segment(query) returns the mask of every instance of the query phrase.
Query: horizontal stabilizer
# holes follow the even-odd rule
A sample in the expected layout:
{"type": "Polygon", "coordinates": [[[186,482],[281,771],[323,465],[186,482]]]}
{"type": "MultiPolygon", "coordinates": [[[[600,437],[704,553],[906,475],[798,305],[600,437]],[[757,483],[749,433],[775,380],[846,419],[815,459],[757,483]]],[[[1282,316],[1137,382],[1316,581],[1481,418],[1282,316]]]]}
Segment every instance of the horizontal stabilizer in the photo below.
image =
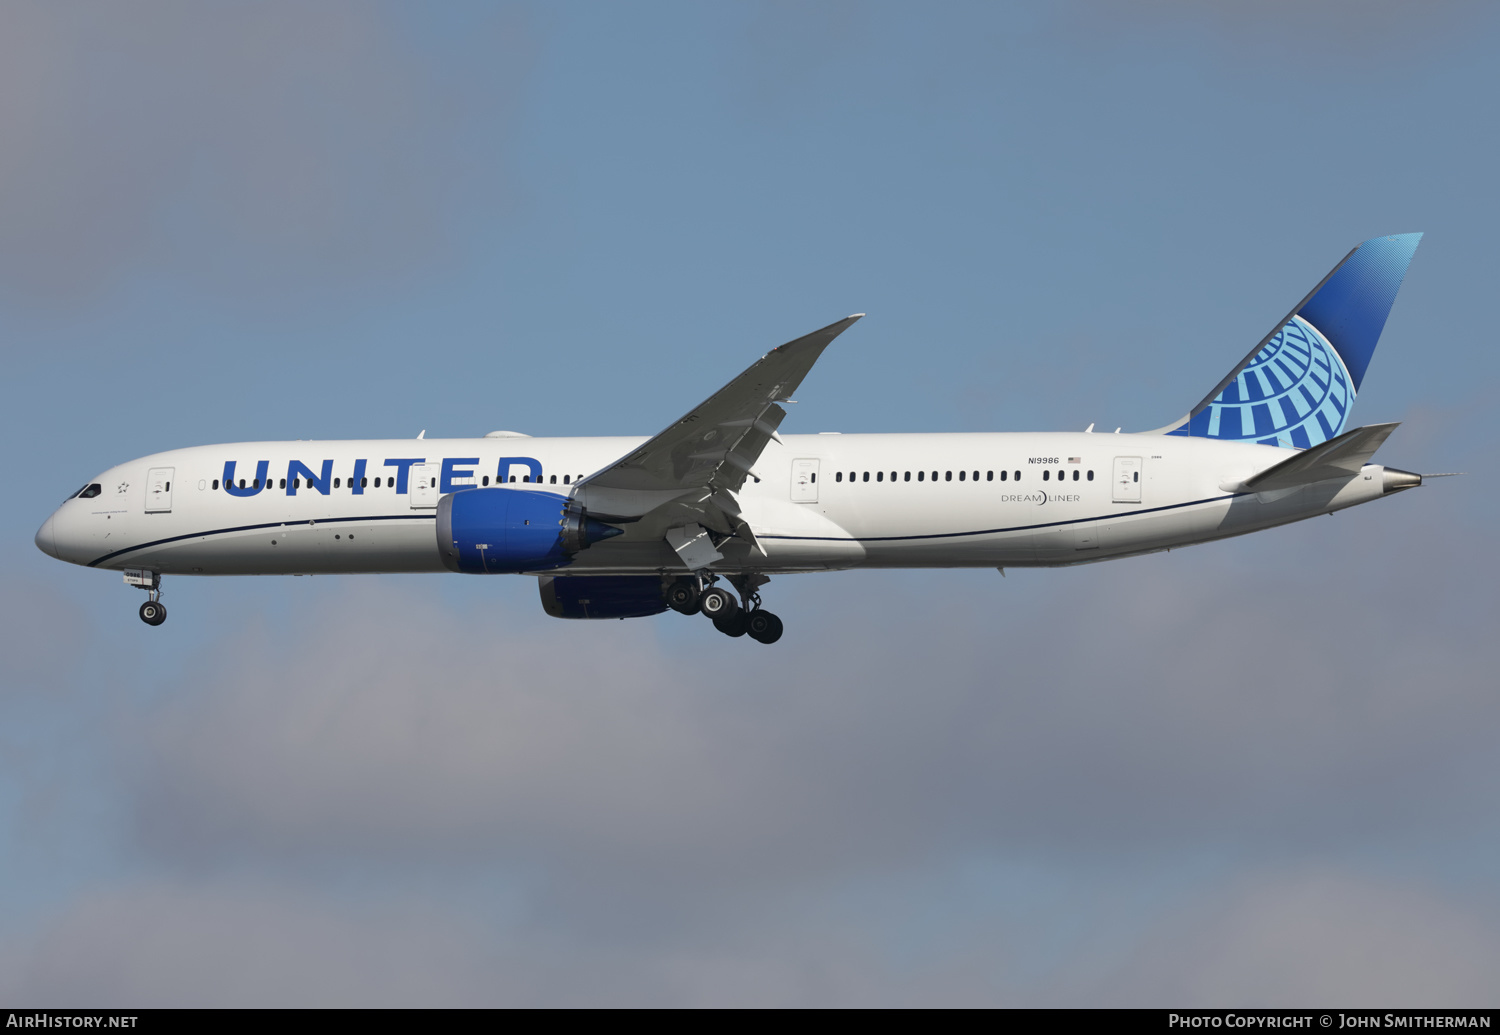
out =
{"type": "Polygon", "coordinates": [[[1361,427],[1299,453],[1246,480],[1233,490],[1243,492],[1271,492],[1299,487],[1310,483],[1334,479],[1346,479],[1357,474],[1400,423],[1396,422],[1361,427]]]}

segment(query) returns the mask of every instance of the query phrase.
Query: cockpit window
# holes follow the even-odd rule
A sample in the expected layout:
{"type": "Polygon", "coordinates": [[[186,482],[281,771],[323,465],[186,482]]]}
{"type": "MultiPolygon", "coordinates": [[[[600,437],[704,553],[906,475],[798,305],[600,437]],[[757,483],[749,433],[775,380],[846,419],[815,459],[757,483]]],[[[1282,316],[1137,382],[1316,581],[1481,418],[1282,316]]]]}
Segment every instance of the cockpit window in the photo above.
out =
{"type": "Polygon", "coordinates": [[[89,499],[97,497],[103,489],[99,483],[90,483],[69,498],[76,498],[89,499]]]}

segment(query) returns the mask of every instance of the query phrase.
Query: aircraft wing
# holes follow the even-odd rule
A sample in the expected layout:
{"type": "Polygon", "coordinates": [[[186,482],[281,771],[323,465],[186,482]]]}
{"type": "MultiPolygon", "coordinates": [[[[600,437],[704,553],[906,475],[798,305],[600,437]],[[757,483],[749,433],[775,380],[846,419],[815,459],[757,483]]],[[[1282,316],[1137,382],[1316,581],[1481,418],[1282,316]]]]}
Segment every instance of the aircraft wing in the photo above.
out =
{"type": "Polygon", "coordinates": [[[1244,481],[1238,490],[1248,492],[1273,492],[1319,481],[1351,477],[1357,474],[1400,423],[1396,422],[1361,427],[1309,449],[1304,450],[1244,481]]]}
{"type": "Polygon", "coordinates": [[[732,496],[755,471],[755,464],[787,412],[778,404],[788,401],[828,344],[864,314],[856,314],[772,350],[732,381],[633,452],[583,480],[573,494],[600,520],[633,521],[668,506],[653,525],[695,521],[725,532],[746,534],[732,496]]]}

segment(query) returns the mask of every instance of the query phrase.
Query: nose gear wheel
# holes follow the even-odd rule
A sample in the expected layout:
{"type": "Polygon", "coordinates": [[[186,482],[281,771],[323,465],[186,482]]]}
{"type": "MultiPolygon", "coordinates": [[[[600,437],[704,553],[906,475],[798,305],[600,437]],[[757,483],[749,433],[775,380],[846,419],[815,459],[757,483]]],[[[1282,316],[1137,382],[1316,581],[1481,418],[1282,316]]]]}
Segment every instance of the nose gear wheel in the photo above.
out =
{"type": "Polygon", "coordinates": [[[126,570],[126,584],[132,584],[148,592],[148,601],[139,608],[139,616],[144,623],[153,626],[159,626],[166,620],[167,612],[161,601],[161,577],[159,573],[141,570],[126,570]]]}

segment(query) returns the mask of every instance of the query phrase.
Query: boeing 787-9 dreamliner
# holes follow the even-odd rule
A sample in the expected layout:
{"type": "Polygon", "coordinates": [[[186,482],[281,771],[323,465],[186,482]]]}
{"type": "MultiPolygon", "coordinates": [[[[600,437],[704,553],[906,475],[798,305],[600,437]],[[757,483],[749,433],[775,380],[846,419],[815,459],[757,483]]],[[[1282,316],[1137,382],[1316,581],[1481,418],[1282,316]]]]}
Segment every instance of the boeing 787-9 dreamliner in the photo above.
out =
{"type": "Polygon", "coordinates": [[[1344,428],[1420,234],[1374,238],[1356,247],[1183,417],[1151,432],[780,435],[786,403],[829,344],[861,317],[854,315],[780,346],[654,437],[537,438],[506,431],[471,439],[252,442],[177,449],[122,463],[94,476],[47,519],[34,538],[41,551],[69,563],[124,572],[125,581],[149,592],[139,616],[152,627],[163,623],[162,576],[415,572],[527,575],[536,578],[546,613],[560,618],[599,619],[702,613],[723,633],[773,643],[782,633],[782,621],[762,606],[760,590],[773,575],[861,568],[1022,567],[1070,565],[1143,554],[1252,532],[1361,504],[1420,485],[1423,476],[1368,462],[1396,424],[1344,428]]]}

